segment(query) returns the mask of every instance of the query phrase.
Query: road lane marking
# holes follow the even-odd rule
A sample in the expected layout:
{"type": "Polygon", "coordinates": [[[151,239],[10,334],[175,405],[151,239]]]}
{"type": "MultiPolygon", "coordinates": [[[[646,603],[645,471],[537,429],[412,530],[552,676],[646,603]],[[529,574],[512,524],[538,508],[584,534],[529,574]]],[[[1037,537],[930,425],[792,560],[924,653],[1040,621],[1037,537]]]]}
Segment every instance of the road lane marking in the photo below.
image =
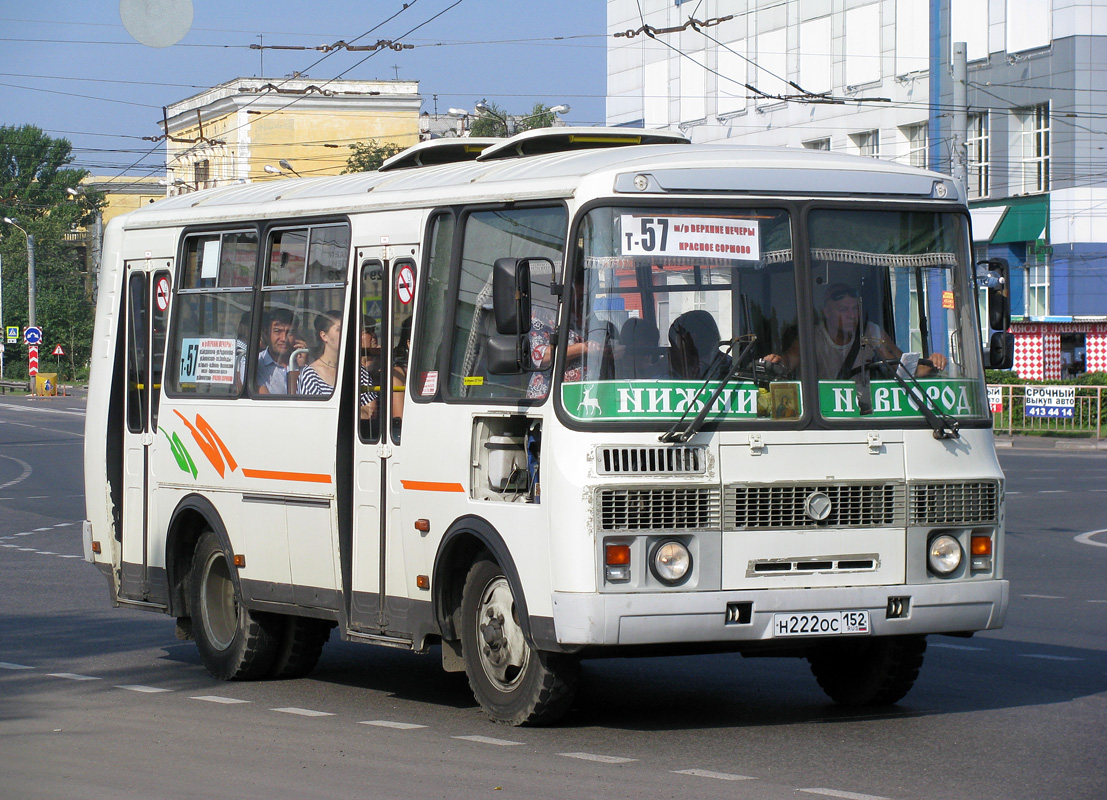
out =
{"type": "Polygon", "coordinates": [[[10,544],[2,544],[4,545],[0,545],[1,546],[7,548],[18,548],[18,545],[10,544]]]}
{"type": "Polygon", "coordinates": [[[935,642],[928,642],[928,647],[935,648],[939,648],[963,651],[985,651],[988,649],[983,647],[935,642]]]}
{"type": "Polygon", "coordinates": [[[374,726],[400,730],[411,730],[425,728],[428,726],[418,724],[399,722],[384,720],[369,720],[359,722],[358,724],[374,726]]]}
{"type": "Polygon", "coordinates": [[[797,790],[807,793],[839,798],[846,800],[889,800],[887,797],[841,791],[824,788],[808,788],[797,790]]]}
{"type": "Polygon", "coordinates": [[[1082,658],[1056,655],[1044,654],[1025,653],[1019,655],[1022,657],[1046,660],[1068,662],[1082,661],[1082,658]]]}
{"type": "Polygon", "coordinates": [[[91,681],[102,680],[99,677],[70,673],[48,673],[48,676],[77,681],[91,681]]]}
{"type": "Polygon", "coordinates": [[[23,670],[34,669],[34,667],[29,666],[25,665],[17,664],[10,662],[0,662],[0,669],[17,670],[23,670]]]}
{"type": "Polygon", "coordinates": [[[674,770],[674,774],[680,774],[730,781],[757,780],[750,776],[730,774],[698,769],[686,769],[684,770],[674,770]]]}
{"type": "Polygon", "coordinates": [[[38,551],[37,550],[38,554],[47,555],[59,555],[58,553],[50,551],[38,551]]]}
{"type": "Polygon", "coordinates": [[[172,690],[164,688],[141,685],[117,685],[116,688],[141,693],[147,693],[149,694],[171,692],[172,690]]]}
{"type": "Polygon", "coordinates": [[[1107,529],[1101,529],[1087,532],[1076,536],[1074,539],[1078,543],[1095,546],[1107,547],[1107,542],[1094,541],[1092,537],[1093,537],[1099,534],[1107,533],[1107,529]]]}
{"type": "Polygon", "coordinates": [[[577,752],[575,753],[559,753],[558,755],[564,757],[609,764],[619,764],[635,762],[637,759],[577,752]]]}
{"type": "Polygon", "coordinates": [[[60,558],[73,559],[82,559],[83,555],[64,554],[59,556],[60,558]]]}
{"type": "Polygon", "coordinates": [[[274,708],[269,710],[277,712],[308,717],[317,717],[334,716],[333,713],[314,710],[310,709],[294,707],[283,707],[281,708],[274,708]]]}
{"type": "Polygon", "coordinates": [[[33,529],[35,530],[31,532],[39,532],[48,531],[52,530],[52,527],[40,527],[42,528],[33,529]]]}
{"type": "Polygon", "coordinates": [[[1039,493],[1068,493],[1068,490],[1039,490],[1039,493]]]}
{"type": "Polygon", "coordinates": [[[241,704],[250,703],[251,701],[221,696],[212,696],[193,696],[191,699],[222,704],[241,704]]]}
{"type": "Polygon", "coordinates": [[[500,739],[477,735],[470,735],[466,736],[454,736],[451,738],[467,741],[498,746],[512,746],[524,744],[522,742],[500,739]]]}
{"type": "Polygon", "coordinates": [[[1036,594],[1025,594],[1021,596],[1024,599],[1034,599],[1053,600],[1057,600],[1066,599],[1062,596],[1042,595],[1036,594]]]}
{"type": "Polygon", "coordinates": [[[71,526],[75,524],[77,524],[73,522],[62,522],[64,523],[59,523],[54,525],[53,527],[56,528],[71,526]]]}
{"type": "Polygon", "coordinates": [[[1096,604],[1107,604],[1107,600],[1097,599],[1091,599],[1093,600],[1088,600],[1085,602],[1096,604]]]}

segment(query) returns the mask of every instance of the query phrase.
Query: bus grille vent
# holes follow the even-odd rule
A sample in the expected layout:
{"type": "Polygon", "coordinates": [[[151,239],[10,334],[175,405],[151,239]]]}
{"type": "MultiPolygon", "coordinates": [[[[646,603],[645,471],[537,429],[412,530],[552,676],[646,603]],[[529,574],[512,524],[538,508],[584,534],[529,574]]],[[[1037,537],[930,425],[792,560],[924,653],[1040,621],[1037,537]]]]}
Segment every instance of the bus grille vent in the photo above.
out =
{"type": "Polygon", "coordinates": [[[678,530],[718,528],[720,515],[718,489],[706,487],[695,488],[603,489],[599,494],[600,526],[603,531],[678,530]]]}
{"type": "Polygon", "coordinates": [[[706,470],[706,461],[704,447],[598,447],[596,462],[598,475],[647,475],[670,474],[704,474],[706,470]]]}
{"type": "Polygon", "coordinates": [[[891,483],[874,484],[750,485],[733,485],[726,488],[724,527],[729,530],[791,529],[821,527],[885,527],[903,525],[905,518],[905,493],[903,484],[891,483]],[[815,493],[824,493],[831,502],[828,517],[821,521],[808,516],[806,500],[815,493]]]}
{"type": "Polygon", "coordinates": [[[912,525],[976,524],[997,521],[998,515],[1000,489],[997,481],[934,483],[916,483],[910,485],[910,519],[912,525]]]}

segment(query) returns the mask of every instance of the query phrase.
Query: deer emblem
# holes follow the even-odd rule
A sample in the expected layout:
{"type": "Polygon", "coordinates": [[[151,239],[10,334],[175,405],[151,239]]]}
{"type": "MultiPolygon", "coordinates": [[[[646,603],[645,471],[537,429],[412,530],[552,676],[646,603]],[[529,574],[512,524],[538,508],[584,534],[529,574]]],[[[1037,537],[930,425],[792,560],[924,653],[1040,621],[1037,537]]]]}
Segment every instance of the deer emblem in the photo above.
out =
{"type": "Polygon", "coordinates": [[[578,412],[581,416],[588,415],[597,415],[601,413],[601,408],[598,399],[592,396],[593,387],[584,388],[581,400],[578,406],[578,412]]]}

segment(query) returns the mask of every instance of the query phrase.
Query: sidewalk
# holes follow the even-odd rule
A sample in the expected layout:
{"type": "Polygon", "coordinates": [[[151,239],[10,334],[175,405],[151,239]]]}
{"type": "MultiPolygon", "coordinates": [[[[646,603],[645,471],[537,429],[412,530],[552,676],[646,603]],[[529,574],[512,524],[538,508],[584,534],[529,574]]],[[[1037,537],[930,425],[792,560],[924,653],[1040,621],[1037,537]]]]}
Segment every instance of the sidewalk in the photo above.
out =
{"type": "Polygon", "coordinates": [[[1097,440],[1093,438],[1080,438],[1016,435],[1001,434],[997,432],[995,436],[995,445],[997,449],[1044,450],[1083,451],[1107,451],[1107,440],[1097,440]]]}

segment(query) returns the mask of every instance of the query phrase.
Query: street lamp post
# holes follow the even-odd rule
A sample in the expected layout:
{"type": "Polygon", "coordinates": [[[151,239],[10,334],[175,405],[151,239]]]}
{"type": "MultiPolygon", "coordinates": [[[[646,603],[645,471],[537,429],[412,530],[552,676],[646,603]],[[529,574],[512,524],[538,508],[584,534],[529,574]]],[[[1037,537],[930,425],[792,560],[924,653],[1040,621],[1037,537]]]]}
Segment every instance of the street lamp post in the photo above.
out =
{"type": "Polygon", "coordinates": [[[28,265],[28,327],[35,327],[36,323],[35,302],[36,297],[35,266],[34,236],[22,227],[12,218],[4,216],[3,221],[21,231],[26,236],[28,265]]]}
{"type": "Polygon", "coordinates": [[[482,100],[475,104],[475,108],[482,113],[492,117],[497,120],[503,125],[505,138],[511,136],[512,134],[508,120],[504,117],[492,110],[486,100],[482,100]]]}

